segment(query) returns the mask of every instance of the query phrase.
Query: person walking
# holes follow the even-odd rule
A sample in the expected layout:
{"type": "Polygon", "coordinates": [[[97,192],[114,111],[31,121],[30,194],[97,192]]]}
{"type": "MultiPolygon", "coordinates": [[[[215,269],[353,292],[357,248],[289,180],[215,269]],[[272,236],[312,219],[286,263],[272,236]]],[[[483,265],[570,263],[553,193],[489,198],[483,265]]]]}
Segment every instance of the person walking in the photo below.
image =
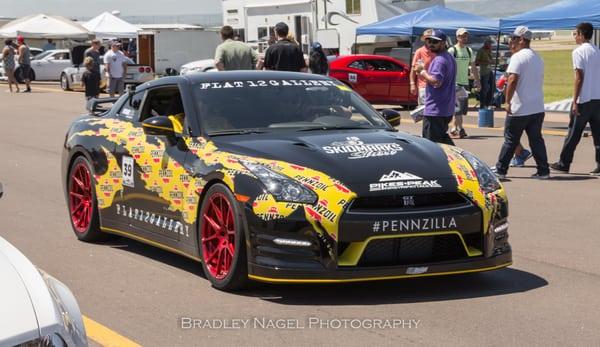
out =
{"type": "MultiPolygon", "coordinates": [[[[411,95],[417,95],[418,99],[418,105],[424,105],[425,95],[426,86],[427,84],[424,79],[417,74],[415,70],[416,65],[422,63],[426,72],[435,56],[435,53],[431,51],[426,43],[424,45],[416,50],[414,55],[412,65],[412,69],[410,75],[410,91],[411,95]]],[[[428,29],[424,31],[421,39],[425,42],[425,37],[430,36],[433,29],[428,29]]]]}
{"type": "Polygon", "coordinates": [[[480,84],[481,88],[479,93],[480,99],[480,108],[486,108],[490,106],[492,101],[495,84],[494,81],[494,74],[492,66],[495,63],[492,55],[492,42],[490,39],[486,39],[483,44],[482,48],[477,53],[475,62],[479,67],[480,84]]]}
{"type": "Polygon", "coordinates": [[[124,77],[127,66],[127,59],[120,49],[121,43],[116,41],[111,44],[111,50],[104,55],[104,60],[105,68],[108,79],[108,92],[110,97],[114,97],[116,91],[117,95],[122,95],[124,91],[124,77]]]}
{"type": "Polygon", "coordinates": [[[572,53],[572,59],[575,72],[574,91],[567,137],[565,139],[560,155],[559,161],[549,165],[553,170],[568,174],[575,150],[580,140],[585,127],[589,122],[591,130],[595,149],[596,168],[589,173],[593,175],[600,175],[600,75],[600,51],[598,47],[590,42],[594,33],[594,29],[591,23],[584,22],[578,24],[573,34],[576,42],[579,46],[572,53]]]}
{"type": "Polygon", "coordinates": [[[223,42],[216,48],[215,57],[215,63],[217,70],[221,71],[242,70],[251,70],[256,67],[258,60],[258,54],[250,47],[244,43],[239,41],[233,40],[234,34],[234,29],[230,26],[226,25],[221,28],[220,33],[223,42]]]}
{"type": "MultiPolygon", "coordinates": [[[[456,38],[457,42],[454,46],[449,48],[448,51],[454,58],[456,60],[457,68],[456,84],[457,88],[464,88],[469,93],[471,88],[469,81],[470,71],[474,78],[475,88],[480,89],[480,81],[478,72],[475,63],[475,56],[472,49],[467,46],[469,38],[469,33],[467,29],[463,28],[459,28],[456,32],[456,38]]],[[[463,138],[468,137],[463,127],[463,116],[467,114],[468,110],[468,95],[467,98],[459,98],[459,109],[454,116],[454,125],[450,135],[454,138],[463,138]]]]}
{"type": "Polygon", "coordinates": [[[93,69],[99,73],[100,73],[101,57],[100,51],[99,50],[101,43],[99,39],[93,39],[91,42],[91,46],[87,49],[84,52],[84,57],[88,57],[92,58],[94,64],[93,69]]]}
{"type": "Polygon", "coordinates": [[[329,69],[329,65],[325,54],[320,43],[315,41],[311,46],[311,52],[309,58],[309,67],[311,72],[315,74],[328,75],[329,69]]]}
{"type": "Polygon", "coordinates": [[[264,60],[264,68],[268,70],[290,71],[301,72],[307,72],[307,66],[302,51],[299,46],[287,38],[289,31],[288,25],[282,22],[280,22],[275,25],[275,31],[278,41],[267,49],[264,60]]]}
{"type": "Polygon", "coordinates": [[[19,64],[19,68],[21,71],[21,75],[23,80],[26,85],[26,89],[22,92],[27,93],[31,92],[30,82],[31,70],[31,56],[30,51],[28,46],[25,42],[23,36],[19,35],[17,38],[18,44],[19,44],[18,49],[19,56],[18,60],[19,64]]]}
{"type": "Polygon", "coordinates": [[[5,75],[6,75],[9,88],[9,90],[12,94],[13,91],[12,84],[15,84],[17,93],[20,91],[19,86],[15,78],[14,73],[16,65],[15,62],[15,51],[13,47],[13,42],[10,38],[5,41],[5,46],[2,51],[2,59],[4,71],[5,75]]]}
{"type": "Polygon", "coordinates": [[[95,64],[92,57],[86,57],[84,60],[84,66],[86,67],[86,71],[83,72],[81,79],[81,85],[85,88],[86,108],[90,113],[93,111],[89,101],[94,98],[98,98],[100,90],[99,86],[100,82],[100,74],[95,68],[95,64]]]}
{"type": "Polygon", "coordinates": [[[518,26],[513,33],[510,40],[511,49],[514,53],[507,69],[508,77],[506,96],[506,117],[505,121],[504,140],[497,163],[494,170],[500,179],[505,179],[511,159],[524,131],[527,133],[531,150],[537,166],[537,172],[530,177],[537,179],[549,179],[549,169],[546,148],[542,133],[542,125],[545,117],[543,95],[544,64],[541,58],[530,47],[532,33],[526,26],[518,26]]]}
{"type": "Polygon", "coordinates": [[[446,51],[446,36],[441,30],[433,29],[425,37],[425,41],[428,49],[436,55],[431,62],[428,70],[424,70],[424,63],[418,63],[415,67],[415,72],[426,82],[425,100],[425,104],[422,133],[423,137],[436,142],[454,145],[453,141],[448,135],[448,127],[455,109],[456,90],[455,88],[457,67],[454,58],[446,51]]]}

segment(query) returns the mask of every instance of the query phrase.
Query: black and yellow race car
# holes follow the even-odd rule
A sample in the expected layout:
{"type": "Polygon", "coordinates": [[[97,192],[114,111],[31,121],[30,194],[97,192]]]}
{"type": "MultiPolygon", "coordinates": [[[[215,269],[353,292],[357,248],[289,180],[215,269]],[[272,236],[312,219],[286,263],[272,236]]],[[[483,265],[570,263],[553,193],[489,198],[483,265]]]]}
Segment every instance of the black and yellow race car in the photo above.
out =
{"type": "Polygon", "coordinates": [[[116,100],[108,110],[76,119],[67,132],[62,159],[65,194],[73,228],[79,240],[94,241],[115,233],[201,261],[207,277],[218,289],[230,290],[243,286],[249,280],[272,282],[348,282],[463,273],[497,269],[511,265],[511,250],[508,240],[508,207],[505,192],[489,167],[472,154],[456,147],[444,146],[396,130],[381,114],[345,85],[329,78],[310,74],[252,71],[211,73],[162,78],[139,86],[116,100]]]}

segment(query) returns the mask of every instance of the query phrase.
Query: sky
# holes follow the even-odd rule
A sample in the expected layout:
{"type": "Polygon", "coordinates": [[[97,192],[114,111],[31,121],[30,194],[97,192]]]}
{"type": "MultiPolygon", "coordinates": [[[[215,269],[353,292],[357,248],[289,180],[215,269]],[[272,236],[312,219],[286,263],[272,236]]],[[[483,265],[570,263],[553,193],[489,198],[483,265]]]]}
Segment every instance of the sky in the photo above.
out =
{"type": "Polygon", "coordinates": [[[123,16],[169,15],[198,14],[221,14],[221,0],[0,0],[1,5],[0,16],[7,17],[19,17],[31,14],[43,13],[59,15],[67,17],[93,17],[105,11],[119,10],[123,16]]]}

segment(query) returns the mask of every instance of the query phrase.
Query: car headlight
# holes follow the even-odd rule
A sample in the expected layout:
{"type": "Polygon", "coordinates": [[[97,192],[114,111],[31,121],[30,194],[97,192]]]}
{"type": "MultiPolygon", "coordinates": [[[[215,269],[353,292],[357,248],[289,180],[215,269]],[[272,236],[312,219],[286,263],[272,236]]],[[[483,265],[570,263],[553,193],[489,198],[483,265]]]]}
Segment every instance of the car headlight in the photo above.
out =
{"type": "Polygon", "coordinates": [[[279,202],[289,202],[309,204],[314,204],[317,199],[316,193],[291,178],[273,171],[263,165],[245,162],[241,163],[258,178],[265,186],[268,192],[279,202]]]}
{"type": "Polygon", "coordinates": [[[468,161],[475,172],[477,176],[479,183],[481,187],[485,193],[489,193],[497,190],[501,188],[501,185],[496,175],[492,171],[488,165],[479,159],[471,153],[467,151],[464,151],[460,154],[468,161]]]}

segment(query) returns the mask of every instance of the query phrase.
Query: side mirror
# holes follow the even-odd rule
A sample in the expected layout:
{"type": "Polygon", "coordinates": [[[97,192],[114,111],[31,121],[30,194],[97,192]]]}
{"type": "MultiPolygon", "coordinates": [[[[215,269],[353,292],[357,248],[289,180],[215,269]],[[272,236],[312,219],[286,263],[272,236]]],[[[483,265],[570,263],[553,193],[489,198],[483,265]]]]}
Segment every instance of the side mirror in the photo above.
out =
{"type": "Polygon", "coordinates": [[[388,123],[394,127],[398,126],[400,125],[401,117],[400,113],[392,109],[385,109],[381,111],[381,113],[388,123]]]}
{"type": "Polygon", "coordinates": [[[175,134],[172,122],[168,117],[164,116],[155,116],[147,119],[142,122],[142,127],[145,134],[149,135],[166,136],[170,137],[175,135],[175,134]]]}

